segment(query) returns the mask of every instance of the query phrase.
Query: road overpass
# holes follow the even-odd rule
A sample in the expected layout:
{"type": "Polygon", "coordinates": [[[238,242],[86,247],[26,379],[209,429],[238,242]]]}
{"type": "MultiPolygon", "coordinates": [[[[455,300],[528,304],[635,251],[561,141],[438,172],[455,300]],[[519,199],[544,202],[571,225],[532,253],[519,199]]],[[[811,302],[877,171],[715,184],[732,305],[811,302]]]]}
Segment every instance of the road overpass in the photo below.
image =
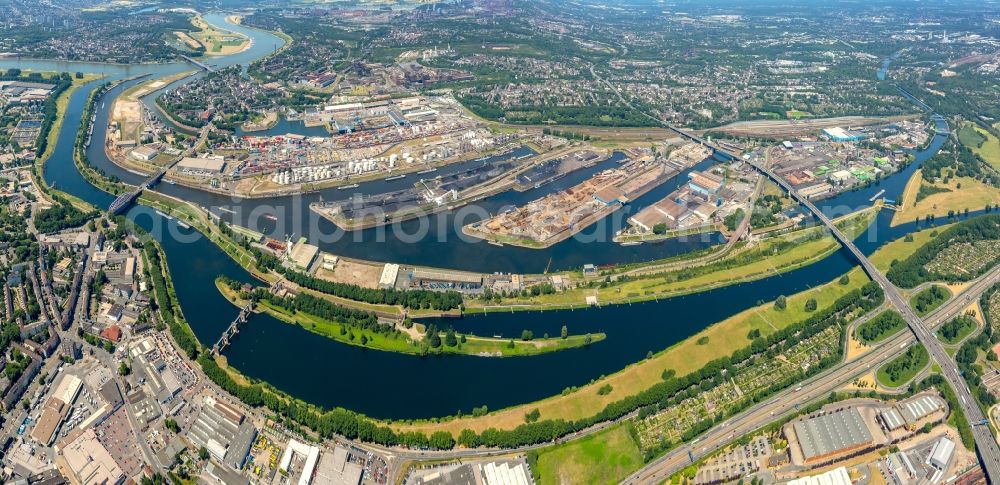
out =
{"type": "MultiPolygon", "coordinates": [[[[882,273],[833,222],[807,198],[802,196],[785,180],[766,167],[754,162],[750,162],[751,166],[765,175],[787,191],[793,199],[806,208],[830,230],[833,235],[851,254],[859,263],[872,280],[879,284],[885,294],[887,300],[898,310],[917,339],[927,350],[931,357],[940,367],[945,378],[958,396],[960,405],[970,423],[980,422],[986,419],[982,411],[969,390],[955,363],[946,352],[942,344],[924,322],[914,312],[907,301],[898,290],[882,273]]],[[[1000,449],[989,428],[985,426],[973,426],[972,430],[975,438],[976,448],[984,471],[990,483],[1000,483],[1000,449]]]]}

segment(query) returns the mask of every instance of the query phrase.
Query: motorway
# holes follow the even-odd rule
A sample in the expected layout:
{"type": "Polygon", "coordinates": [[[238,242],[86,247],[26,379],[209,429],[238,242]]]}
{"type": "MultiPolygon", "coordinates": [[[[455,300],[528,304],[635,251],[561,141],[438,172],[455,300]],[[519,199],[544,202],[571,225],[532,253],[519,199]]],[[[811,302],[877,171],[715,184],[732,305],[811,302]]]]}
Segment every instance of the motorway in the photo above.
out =
{"type": "MultiPolygon", "coordinates": [[[[868,259],[833,223],[827,216],[820,211],[806,198],[801,196],[783,179],[778,177],[766,167],[750,162],[752,166],[777,182],[796,200],[814,214],[852,254],[861,264],[866,273],[882,287],[888,300],[901,314],[916,337],[925,347],[933,360],[941,367],[943,375],[960,399],[962,408],[970,424],[985,421],[986,417],[972,395],[954,360],[948,355],[941,343],[916,314],[895,286],[868,259]]],[[[984,426],[973,426],[976,447],[985,473],[989,481],[993,483],[1000,479],[1000,447],[989,428],[984,426]]]]}
{"type": "MultiPolygon", "coordinates": [[[[697,459],[720,449],[735,439],[752,432],[795,411],[799,405],[822,398],[905,351],[914,340],[912,332],[899,332],[893,337],[887,339],[877,347],[851,361],[844,362],[806,381],[800,386],[800,390],[788,389],[718,425],[694,442],[684,445],[649,463],[645,467],[626,478],[622,483],[629,484],[644,484],[659,483],[690,464],[689,452],[697,459]]],[[[926,326],[935,327],[959,315],[983,293],[1000,281],[1000,265],[972,283],[962,292],[927,316],[924,321],[926,326]]],[[[973,430],[984,430],[988,434],[988,427],[975,426],[973,430]]],[[[881,307],[874,312],[881,312],[881,307]]]]}

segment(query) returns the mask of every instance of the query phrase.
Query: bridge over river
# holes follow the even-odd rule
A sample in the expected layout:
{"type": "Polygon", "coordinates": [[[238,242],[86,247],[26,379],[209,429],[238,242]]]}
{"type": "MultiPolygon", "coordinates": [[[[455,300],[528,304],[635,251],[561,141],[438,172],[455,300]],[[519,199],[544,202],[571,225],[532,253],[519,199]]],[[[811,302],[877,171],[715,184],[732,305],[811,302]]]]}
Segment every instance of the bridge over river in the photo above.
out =
{"type": "MultiPolygon", "coordinates": [[[[789,183],[766,167],[751,161],[751,165],[787,191],[793,199],[806,208],[828,228],[834,236],[851,254],[860,264],[869,277],[880,285],[890,303],[899,311],[918,340],[927,350],[931,357],[940,367],[945,378],[959,398],[959,404],[970,423],[983,423],[986,418],[968,388],[955,363],[947,353],[941,343],[923,320],[916,315],[900,292],[839,228],[807,198],[800,195],[789,183]]],[[[1000,448],[988,426],[973,425],[972,429],[976,445],[976,450],[985,473],[990,483],[1000,483],[1000,448]]]]}

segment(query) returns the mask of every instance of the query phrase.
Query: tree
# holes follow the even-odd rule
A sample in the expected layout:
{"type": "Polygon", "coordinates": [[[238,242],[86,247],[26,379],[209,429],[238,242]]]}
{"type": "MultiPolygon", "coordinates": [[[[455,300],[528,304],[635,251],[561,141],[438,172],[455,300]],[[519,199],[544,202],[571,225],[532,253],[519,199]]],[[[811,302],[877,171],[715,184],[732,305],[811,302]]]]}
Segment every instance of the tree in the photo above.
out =
{"type": "Polygon", "coordinates": [[[123,376],[127,376],[131,373],[131,369],[124,361],[120,363],[118,370],[119,375],[123,376]]]}
{"type": "Polygon", "coordinates": [[[209,452],[204,446],[199,448],[198,453],[199,458],[204,461],[208,459],[209,457],[209,452]]]}
{"type": "Polygon", "coordinates": [[[164,420],[164,426],[175,433],[179,433],[181,431],[180,430],[179,426],[175,420],[169,418],[164,420]]]}
{"type": "Polygon", "coordinates": [[[541,414],[539,410],[536,408],[530,412],[524,414],[524,419],[526,423],[531,423],[535,422],[540,418],[541,414]]]}
{"type": "Polygon", "coordinates": [[[809,299],[808,299],[805,305],[805,311],[810,312],[814,312],[817,308],[817,302],[815,298],[811,298],[809,299]]]}
{"type": "Polygon", "coordinates": [[[839,282],[840,285],[845,285],[849,284],[850,280],[850,279],[849,275],[845,274],[846,275],[841,276],[838,282],[839,282]]]}
{"type": "Polygon", "coordinates": [[[774,303],[774,308],[780,311],[785,310],[787,306],[787,299],[783,294],[777,297],[774,303]]]}
{"type": "Polygon", "coordinates": [[[568,336],[568,329],[566,325],[563,325],[561,328],[560,337],[565,340],[568,336]]]}
{"type": "Polygon", "coordinates": [[[431,348],[438,348],[441,346],[442,342],[440,335],[435,326],[432,323],[428,328],[428,332],[426,337],[431,348]]]}
{"type": "Polygon", "coordinates": [[[525,341],[529,341],[533,340],[533,332],[530,330],[526,329],[522,331],[521,339],[525,341]]]}
{"type": "Polygon", "coordinates": [[[662,235],[666,233],[667,229],[667,227],[665,223],[658,223],[653,226],[652,230],[654,234],[658,235],[662,235]]]}
{"type": "Polygon", "coordinates": [[[437,431],[430,436],[429,443],[431,448],[442,450],[449,449],[454,446],[455,442],[451,434],[445,431],[437,431]]]}
{"type": "Polygon", "coordinates": [[[455,332],[453,328],[449,327],[449,329],[447,330],[444,342],[446,346],[450,347],[454,347],[458,344],[458,340],[456,336],[455,332]]]}

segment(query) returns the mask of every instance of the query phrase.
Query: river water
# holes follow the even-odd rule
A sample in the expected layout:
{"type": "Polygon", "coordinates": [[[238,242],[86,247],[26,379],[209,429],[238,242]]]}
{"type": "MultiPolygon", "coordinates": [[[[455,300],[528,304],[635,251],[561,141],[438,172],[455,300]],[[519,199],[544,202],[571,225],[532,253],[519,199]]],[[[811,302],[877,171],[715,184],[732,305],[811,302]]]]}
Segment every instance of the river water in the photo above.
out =
{"type": "MultiPolygon", "coordinates": [[[[558,394],[565,387],[581,385],[643,359],[648,351],[662,350],[723,319],[758,303],[831,281],[855,265],[842,250],[813,265],[770,278],[687,296],[637,304],[562,311],[497,313],[447,321],[459,331],[488,335],[518,336],[523,328],[555,336],[565,324],[571,333],[606,332],[609,338],[589,347],[532,357],[499,359],[464,356],[421,357],[377,351],[341,344],[264,315],[255,315],[225,352],[230,364],[249,377],[264,380],[298,398],[326,407],[340,406],[379,418],[416,418],[446,415],[483,405],[497,409],[558,394]]],[[[532,191],[501,193],[478,204],[475,211],[443,213],[429,217],[430,222],[410,221],[393,228],[345,233],[307,209],[309,202],[344,198],[352,194],[334,189],[293,197],[242,200],[162,183],[156,190],[193,201],[229,220],[275,236],[304,234],[323,249],[343,256],[491,272],[496,271],[526,273],[578,267],[585,263],[604,264],[652,260],[718,244],[717,233],[681,241],[625,247],[610,242],[610,236],[624,225],[627,215],[669,193],[687,177],[677,177],[575,237],[544,250],[501,247],[459,237],[456,228],[509,206],[522,204],[548,192],[571,186],[594,172],[619,163],[621,154],[612,159],[532,191]],[[263,215],[276,215],[276,223],[263,215]]],[[[221,274],[252,283],[252,278],[209,241],[140,205],[127,214],[162,242],[183,311],[199,339],[210,346],[238,313],[215,289],[214,278],[221,274]]],[[[113,198],[88,184],[72,165],[72,148],[85,99],[102,81],[95,81],[73,93],[53,156],[46,165],[45,178],[51,185],[105,208],[113,198]]],[[[889,199],[898,199],[911,173],[946,140],[939,134],[908,168],[868,188],[843,194],[817,204],[829,215],[841,215],[872,204],[869,199],[881,189],[889,199]]],[[[0,67],[104,73],[108,80],[147,74],[162,76],[192,69],[184,63],[133,66],[1,59],[0,67]]],[[[255,42],[246,52],[209,61],[215,66],[246,64],[279,48],[283,40],[268,33],[227,23],[221,14],[208,14],[206,21],[249,35],[255,42]]],[[[884,210],[857,244],[866,253],[917,228],[912,224],[890,228],[891,213],[884,210]]],[[[115,166],[104,155],[102,143],[94,141],[87,153],[93,164],[126,181],[135,182],[140,178],[115,166]]],[[[105,95],[95,128],[94,140],[103,140],[112,99],[133,83],[129,82],[105,95]]],[[[416,179],[413,175],[401,180],[364,183],[355,192],[374,193],[407,187],[416,179]]],[[[438,171],[444,174],[466,167],[468,163],[438,171]]],[[[935,119],[939,127],[948,128],[943,119],[935,119]]],[[[524,148],[507,156],[529,153],[524,148]]],[[[295,129],[295,123],[278,126],[295,129]]]]}

